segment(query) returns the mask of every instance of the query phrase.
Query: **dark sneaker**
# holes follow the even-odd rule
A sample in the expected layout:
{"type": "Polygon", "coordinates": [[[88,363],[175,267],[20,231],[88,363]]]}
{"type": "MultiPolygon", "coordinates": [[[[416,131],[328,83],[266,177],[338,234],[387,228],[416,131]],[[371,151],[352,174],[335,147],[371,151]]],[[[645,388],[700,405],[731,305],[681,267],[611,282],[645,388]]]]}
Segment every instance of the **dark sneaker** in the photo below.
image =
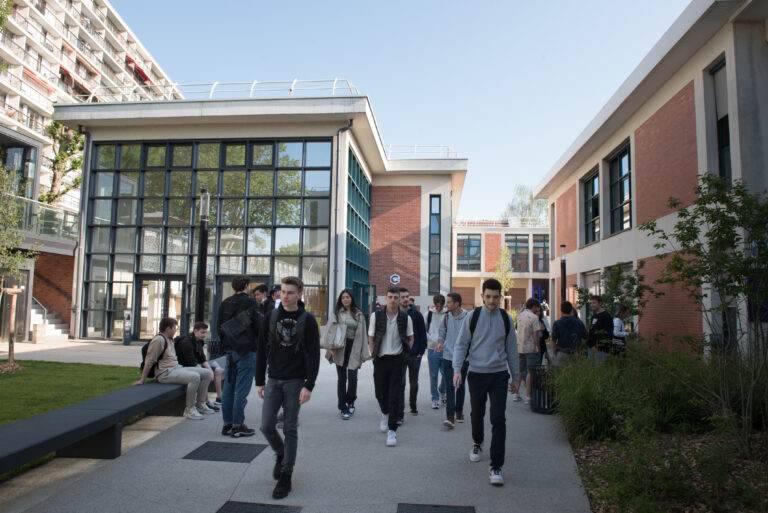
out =
{"type": "Polygon", "coordinates": [[[221,407],[222,399],[219,397],[217,397],[216,399],[215,397],[214,404],[217,406],[221,407]]]}
{"type": "Polygon", "coordinates": [[[234,438],[253,436],[255,434],[255,430],[250,428],[245,424],[239,426],[233,426],[231,430],[231,436],[234,438]]]}
{"type": "Polygon", "coordinates": [[[220,411],[220,407],[218,406],[213,402],[209,402],[211,401],[205,403],[207,407],[211,409],[215,412],[216,412],[220,411]]]}
{"type": "Polygon", "coordinates": [[[451,416],[447,416],[445,420],[443,422],[443,426],[450,430],[451,429],[453,429],[454,425],[454,418],[451,416]]]}
{"type": "Polygon", "coordinates": [[[232,429],[232,425],[230,424],[227,424],[223,425],[221,433],[224,436],[231,436],[232,429]]]}
{"type": "Polygon", "coordinates": [[[472,462],[476,462],[480,461],[481,456],[482,448],[480,444],[473,444],[472,451],[471,449],[470,456],[470,461],[472,462]]]}
{"type": "Polygon", "coordinates": [[[275,465],[273,469],[273,477],[275,480],[279,480],[282,470],[282,466],[284,454],[277,454],[276,456],[276,460],[275,465]]]}
{"type": "Polygon", "coordinates": [[[491,485],[498,486],[503,486],[504,482],[501,468],[497,468],[491,467],[489,470],[489,480],[491,485]]]}
{"type": "Polygon", "coordinates": [[[456,415],[456,422],[459,423],[463,423],[464,421],[464,416],[462,412],[457,412],[456,415]]]}
{"type": "Polygon", "coordinates": [[[398,426],[402,426],[404,423],[404,419],[401,418],[397,420],[396,423],[398,426]]]}
{"type": "Polygon", "coordinates": [[[342,410],[341,412],[340,410],[340,415],[343,420],[349,420],[351,417],[351,415],[348,410],[342,410]]]}
{"type": "Polygon", "coordinates": [[[416,408],[412,408],[410,412],[412,416],[413,415],[415,416],[418,415],[418,410],[416,408]]]}
{"type": "Polygon", "coordinates": [[[354,403],[350,403],[348,406],[348,411],[350,415],[354,415],[356,409],[355,408],[354,403]]]}
{"type": "Polygon", "coordinates": [[[286,497],[290,493],[291,489],[291,475],[284,472],[281,472],[277,483],[273,491],[272,495],[274,499],[281,499],[286,497]]]}

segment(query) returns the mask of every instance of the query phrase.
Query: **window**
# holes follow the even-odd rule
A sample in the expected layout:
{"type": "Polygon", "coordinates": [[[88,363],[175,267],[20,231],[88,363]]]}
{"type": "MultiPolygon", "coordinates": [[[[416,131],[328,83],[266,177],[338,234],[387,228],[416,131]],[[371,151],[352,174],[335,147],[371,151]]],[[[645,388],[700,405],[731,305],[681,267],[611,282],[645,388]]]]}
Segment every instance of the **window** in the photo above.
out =
{"type": "Polygon", "coordinates": [[[549,252],[549,235],[533,235],[533,272],[549,272],[549,260],[548,256],[549,252]]]}
{"type": "Polygon", "coordinates": [[[481,271],[481,235],[457,234],[457,271],[481,271]]]}
{"type": "MultiPolygon", "coordinates": [[[[346,263],[346,288],[355,289],[356,285],[367,285],[370,281],[370,250],[371,204],[371,184],[354,152],[350,149],[348,153],[348,167],[347,188],[348,192],[347,203],[346,263]]],[[[308,159],[310,154],[308,150],[308,159]]]]}
{"type": "Polygon", "coordinates": [[[716,117],[716,125],[718,168],[719,176],[724,179],[726,183],[730,185],[732,178],[730,151],[729,114],[727,100],[728,94],[727,90],[725,60],[722,60],[710,70],[714,83],[714,93],[716,117]]]}
{"type": "Polygon", "coordinates": [[[609,161],[610,187],[611,221],[611,234],[616,233],[631,228],[631,213],[630,164],[629,147],[627,146],[609,161]]]}
{"type": "Polygon", "coordinates": [[[584,182],[584,243],[587,244],[600,240],[600,212],[599,189],[599,177],[596,168],[593,175],[584,182]]]}
{"type": "Polygon", "coordinates": [[[509,252],[510,264],[510,269],[519,272],[525,272],[529,271],[529,236],[526,234],[514,234],[510,235],[506,235],[505,238],[506,245],[509,252]]]}
{"type": "Polygon", "coordinates": [[[440,293],[440,287],[441,225],[441,197],[438,195],[431,195],[430,198],[429,245],[429,263],[428,290],[430,295],[440,293]]]}

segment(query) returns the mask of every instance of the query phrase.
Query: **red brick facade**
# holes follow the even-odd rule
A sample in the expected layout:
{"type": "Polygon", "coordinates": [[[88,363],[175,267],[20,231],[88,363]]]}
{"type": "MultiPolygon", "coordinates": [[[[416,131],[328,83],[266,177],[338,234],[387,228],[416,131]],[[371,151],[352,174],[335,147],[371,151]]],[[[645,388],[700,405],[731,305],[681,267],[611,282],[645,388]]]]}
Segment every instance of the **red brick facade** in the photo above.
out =
{"type": "Polygon", "coordinates": [[[688,297],[680,286],[654,283],[661,277],[662,270],[666,265],[668,260],[659,260],[656,256],[638,260],[644,263],[644,268],[640,271],[645,277],[645,282],[652,286],[656,291],[663,292],[663,295],[657,298],[651,298],[643,311],[638,325],[639,335],[647,339],[658,337],[663,341],[672,341],[672,335],[699,335],[703,334],[702,315],[699,304],[688,297]]]}
{"type": "Polygon", "coordinates": [[[571,252],[576,250],[578,246],[577,242],[578,238],[577,223],[577,203],[578,193],[577,186],[575,183],[566,191],[555,200],[555,221],[556,239],[552,246],[552,255],[559,255],[559,246],[565,243],[567,252],[571,252]]]}
{"type": "Polygon", "coordinates": [[[41,252],[35,263],[35,269],[33,287],[33,296],[39,301],[50,311],[54,313],[65,323],[69,325],[71,320],[72,290],[74,271],[74,257],[41,252]]]}
{"type": "Polygon", "coordinates": [[[371,204],[371,264],[370,277],[371,283],[376,285],[378,295],[384,295],[389,284],[390,275],[397,273],[401,279],[400,285],[408,288],[412,296],[421,295],[420,280],[421,233],[421,186],[373,186],[371,204]]]}
{"type": "Polygon", "coordinates": [[[501,251],[501,234],[495,233],[487,233],[483,242],[485,245],[485,272],[495,272],[496,266],[500,257],[501,251]]]}
{"type": "MultiPolygon", "coordinates": [[[[576,308],[578,301],[578,295],[574,286],[577,285],[577,274],[571,274],[566,276],[566,300],[571,302],[576,308]]],[[[561,285],[561,280],[559,275],[555,280],[556,291],[550,291],[550,296],[554,298],[556,302],[551,302],[551,307],[555,313],[555,318],[559,318],[560,315],[559,310],[559,306],[563,299],[560,297],[561,285]]]]}
{"type": "Polygon", "coordinates": [[[523,305],[528,298],[527,296],[528,290],[524,287],[513,287],[508,290],[506,295],[510,296],[510,302],[511,308],[516,309],[523,305]]]}
{"type": "Polygon", "coordinates": [[[684,205],[690,205],[695,199],[694,187],[697,183],[698,170],[696,128],[696,119],[693,82],[690,82],[640,126],[635,132],[634,152],[635,158],[634,172],[636,183],[636,201],[637,225],[665,216],[673,211],[668,205],[668,197],[674,197],[682,201],[684,205]]]}
{"type": "Polygon", "coordinates": [[[467,310],[469,310],[475,307],[475,289],[471,287],[454,287],[452,291],[457,293],[462,296],[462,307],[467,310]]]}

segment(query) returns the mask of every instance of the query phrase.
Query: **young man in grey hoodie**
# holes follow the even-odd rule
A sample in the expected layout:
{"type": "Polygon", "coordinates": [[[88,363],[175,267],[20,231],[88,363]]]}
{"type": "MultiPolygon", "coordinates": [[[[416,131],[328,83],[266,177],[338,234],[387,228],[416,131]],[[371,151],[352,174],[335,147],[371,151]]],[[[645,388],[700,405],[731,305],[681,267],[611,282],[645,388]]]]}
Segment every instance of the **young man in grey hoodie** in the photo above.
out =
{"type": "Polygon", "coordinates": [[[446,418],[442,424],[448,429],[453,429],[455,422],[463,422],[463,408],[465,392],[464,380],[467,374],[468,363],[464,360],[461,370],[461,383],[459,388],[453,388],[453,355],[454,347],[464,320],[469,313],[462,308],[462,298],[460,294],[452,292],[447,294],[446,307],[447,312],[439,327],[438,341],[436,349],[437,353],[442,355],[443,372],[446,378],[446,395],[447,399],[446,410],[446,418]]]}
{"type": "Polygon", "coordinates": [[[498,280],[488,279],[482,284],[482,295],[484,306],[477,309],[478,315],[473,334],[470,328],[475,311],[468,315],[463,323],[453,354],[454,386],[458,387],[461,381],[461,367],[465,357],[468,353],[469,369],[467,377],[470,396],[473,445],[470,455],[470,461],[474,462],[479,461],[484,439],[484,418],[487,400],[490,400],[490,419],[492,427],[490,472],[489,480],[492,485],[499,486],[503,485],[502,470],[505,454],[506,421],[505,416],[507,388],[512,394],[518,391],[520,381],[515,381],[508,385],[511,375],[517,380],[519,367],[516,336],[513,321],[505,311],[499,309],[502,287],[498,280]],[[509,322],[504,322],[503,316],[507,316],[509,322]]]}

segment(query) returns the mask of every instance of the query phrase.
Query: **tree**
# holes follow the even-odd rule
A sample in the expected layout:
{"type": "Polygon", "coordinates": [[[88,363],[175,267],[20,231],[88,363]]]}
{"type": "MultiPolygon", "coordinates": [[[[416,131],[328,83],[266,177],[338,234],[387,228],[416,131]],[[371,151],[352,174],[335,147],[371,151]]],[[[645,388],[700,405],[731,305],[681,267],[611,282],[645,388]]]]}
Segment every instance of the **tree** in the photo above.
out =
{"type": "Polygon", "coordinates": [[[502,296],[506,295],[509,290],[513,287],[514,281],[512,274],[511,263],[509,255],[509,250],[505,247],[503,247],[496,265],[495,270],[494,278],[500,282],[502,286],[502,296]]]}
{"type": "MultiPolygon", "coordinates": [[[[23,207],[15,195],[19,186],[18,181],[19,175],[7,171],[4,166],[0,166],[0,228],[0,279],[0,305],[3,298],[3,291],[9,279],[18,279],[21,275],[20,271],[27,259],[35,258],[36,252],[20,249],[25,239],[20,226],[23,214],[23,207]]],[[[22,369],[14,362],[14,341],[13,332],[9,338],[9,358],[7,363],[0,366],[0,372],[12,372],[22,369]]]]}
{"type": "Polygon", "coordinates": [[[755,195],[749,192],[743,182],[735,179],[730,187],[719,175],[703,174],[696,189],[696,199],[692,205],[685,207],[676,198],[670,198],[669,205],[677,211],[677,219],[672,230],[662,229],[654,220],[640,227],[657,238],[656,248],[665,252],[659,257],[666,261],[660,281],[679,285],[700,307],[710,336],[699,339],[700,347],[716,377],[694,390],[714,407],[722,424],[736,439],[741,453],[747,457],[751,454],[752,430],[756,423],[768,428],[768,340],[766,329],[768,318],[768,199],[765,191],[755,195]]]}
{"type": "Polygon", "coordinates": [[[513,187],[512,196],[512,200],[508,203],[504,212],[501,218],[508,218],[512,217],[521,218],[530,218],[534,219],[541,224],[548,224],[548,204],[547,200],[534,199],[531,187],[524,185],[517,185],[513,187]]]}
{"type": "Polygon", "coordinates": [[[52,205],[62,196],[71,190],[76,189],[81,185],[82,177],[79,173],[82,165],[84,141],[83,135],[53,120],[46,128],[46,133],[53,141],[52,147],[54,155],[51,171],[51,179],[49,189],[46,193],[40,195],[39,200],[52,205]],[[70,183],[65,185],[64,180],[71,177],[70,183]]]}

